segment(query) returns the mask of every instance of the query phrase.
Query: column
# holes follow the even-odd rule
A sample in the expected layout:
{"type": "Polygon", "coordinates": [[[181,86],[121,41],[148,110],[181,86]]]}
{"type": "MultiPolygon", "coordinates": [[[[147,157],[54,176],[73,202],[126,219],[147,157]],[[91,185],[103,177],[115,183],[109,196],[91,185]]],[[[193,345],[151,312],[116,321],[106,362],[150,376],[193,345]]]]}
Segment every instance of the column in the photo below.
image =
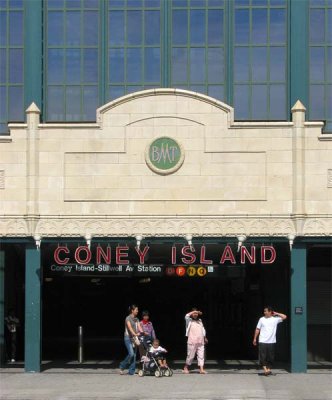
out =
{"type": "Polygon", "coordinates": [[[305,244],[294,244],[291,253],[290,295],[291,301],[290,309],[291,337],[291,372],[302,373],[307,372],[307,290],[306,267],[306,263],[307,253],[305,244]]]}
{"type": "Polygon", "coordinates": [[[33,245],[27,245],[26,250],[25,279],[25,372],[41,372],[41,341],[42,337],[41,332],[41,290],[42,276],[40,251],[33,245]]]}
{"type": "Polygon", "coordinates": [[[4,339],[5,333],[5,327],[4,320],[5,316],[4,303],[4,283],[5,273],[4,275],[5,269],[5,252],[2,250],[0,250],[0,365],[3,365],[5,362],[5,351],[4,353],[5,347],[4,339]]]}

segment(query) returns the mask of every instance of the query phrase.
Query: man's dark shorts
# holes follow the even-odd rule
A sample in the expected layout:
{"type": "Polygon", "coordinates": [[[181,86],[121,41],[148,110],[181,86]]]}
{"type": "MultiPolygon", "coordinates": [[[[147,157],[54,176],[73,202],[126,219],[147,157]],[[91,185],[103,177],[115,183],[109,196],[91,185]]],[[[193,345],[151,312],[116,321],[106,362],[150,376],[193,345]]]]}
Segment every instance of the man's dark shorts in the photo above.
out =
{"type": "Polygon", "coordinates": [[[273,364],[275,356],[275,343],[259,343],[259,361],[262,366],[271,367],[273,364]]]}

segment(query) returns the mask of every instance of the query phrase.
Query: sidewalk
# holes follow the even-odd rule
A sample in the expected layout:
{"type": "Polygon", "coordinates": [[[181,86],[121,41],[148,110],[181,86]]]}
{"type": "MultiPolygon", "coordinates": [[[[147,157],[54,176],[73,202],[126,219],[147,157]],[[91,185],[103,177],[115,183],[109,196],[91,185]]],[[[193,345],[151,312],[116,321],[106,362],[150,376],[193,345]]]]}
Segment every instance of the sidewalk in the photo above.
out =
{"type": "Polygon", "coordinates": [[[23,366],[17,365],[1,369],[1,400],[105,400],[132,399],[147,400],[160,399],[175,400],[179,399],[230,400],[260,400],[264,399],[283,400],[332,400],[332,377],[329,363],[322,365],[315,363],[307,374],[291,374],[283,369],[274,369],[276,375],[268,377],[260,376],[260,370],[257,370],[254,362],[251,366],[247,361],[236,360],[228,362],[209,361],[207,366],[208,374],[204,376],[199,374],[196,368],[190,375],[184,375],[180,368],[180,361],[174,363],[174,376],[169,378],[165,377],[159,378],[152,376],[121,376],[111,361],[87,362],[81,365],[76,362],[68,363],[66,369],[49,364],[44,365],[44,373],[34,374],[23,373],[23,366]]]}

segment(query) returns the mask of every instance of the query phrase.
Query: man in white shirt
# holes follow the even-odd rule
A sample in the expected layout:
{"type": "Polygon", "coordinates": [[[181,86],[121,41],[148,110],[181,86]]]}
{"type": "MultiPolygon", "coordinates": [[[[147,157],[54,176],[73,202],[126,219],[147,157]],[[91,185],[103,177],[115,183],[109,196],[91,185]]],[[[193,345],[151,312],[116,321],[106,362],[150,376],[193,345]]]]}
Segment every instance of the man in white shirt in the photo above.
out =
{"type": "Polygon", "coordinates": [[[266,376],[271,375],[271,367],[274,361],[275,349],[277,327],[279,323],[286,319],[288,317],[286,315],[278,312],[273,311],[272,307],[268,306],[264,308],[264,316],[259,319],[254,335],[253,344],[255,347],[257,344],[257,338],[259,335],[259,360],[264,370],[264,375],[266,376]]]}

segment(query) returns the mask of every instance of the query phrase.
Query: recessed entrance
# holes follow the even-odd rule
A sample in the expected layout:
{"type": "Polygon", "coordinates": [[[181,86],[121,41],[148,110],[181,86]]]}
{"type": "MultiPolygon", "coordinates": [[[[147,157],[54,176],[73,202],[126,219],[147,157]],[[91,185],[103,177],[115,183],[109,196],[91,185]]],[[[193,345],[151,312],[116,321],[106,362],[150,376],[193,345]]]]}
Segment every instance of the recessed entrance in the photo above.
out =
{"type": "MultiPolygon", "coordinates": [[[[85,272],[78,276],[65,274],[44,274],[43,297],[43,359],[77,360],[78,326],[83,326],[84,334],[84,358],[91,360],[121,359],[125,353],[123,342],[124,319],[129,305],[133,303],[137,304],[140,310],[149,310],[156,332],[164,347],[168,349],[170,359],[184,359],[186,351],[184,316],[194,305],[203,311],[203,318],[209,341],[207,348],[207,359],[257,359],[256,349],[251,345],[253,332],[264,304],[270,304],[287,313],[289,295],[288,284],[289,280],[288,271],[289,260],[286,245],[276,245],[277,259],[273,264],[265,265],[258,263],[254,265],[220,265],[218,273],[214,275],[198,276],[153,276],[148,273],[140,276],[122,277],[90,274],[85,272]]],[[[288,361],[288,329],[286,324],[279,329],[278,360],[288,361]]],[[[151,254],[150,262],[162,263],[162,257],[169,253],[167,246],[160,245],[156,252],[151,254]]],[[[44,251],[43,264],[45,268],[54,261],[49,258],[52,250],[44,251]]],[[[217,249],[210,246],[210,254],[214,255],[217,249]]]]}

